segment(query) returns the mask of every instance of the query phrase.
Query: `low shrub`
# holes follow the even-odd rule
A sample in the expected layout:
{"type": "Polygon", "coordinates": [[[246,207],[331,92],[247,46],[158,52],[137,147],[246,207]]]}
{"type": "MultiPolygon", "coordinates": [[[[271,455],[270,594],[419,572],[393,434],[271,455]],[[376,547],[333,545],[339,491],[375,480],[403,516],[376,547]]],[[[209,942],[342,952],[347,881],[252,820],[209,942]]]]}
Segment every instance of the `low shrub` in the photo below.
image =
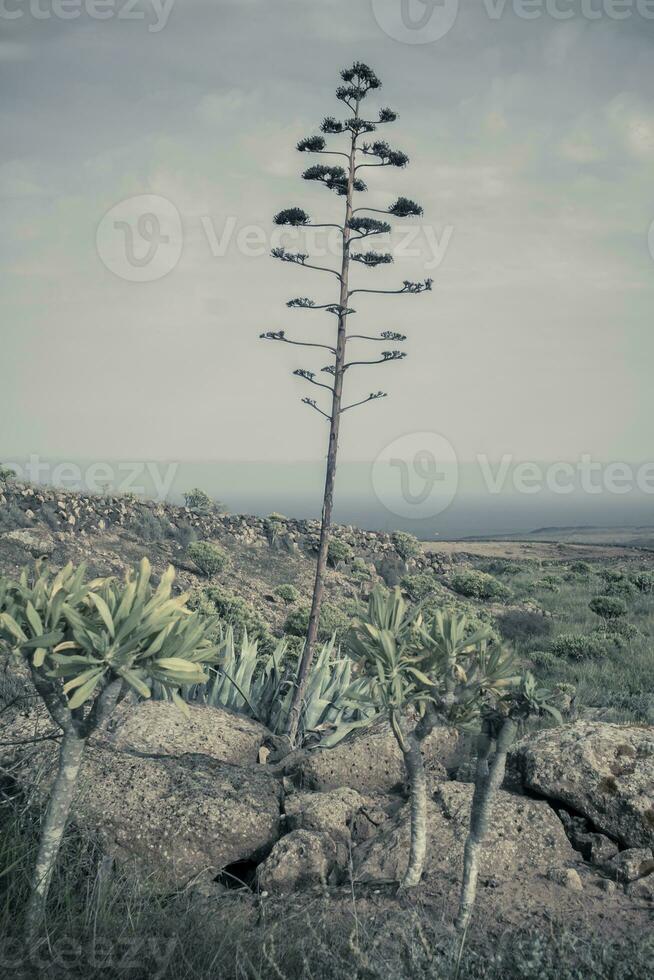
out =
{"type": "Polygon", "coordinates": [[[632,575],[631,580],[634,586],[640,593],[649,594],[654,591],[654,573],[647,571],[642,571],[632,575]]]}
{"type": "Polygon", "coordinates": [[[548,650],[534,650],[529,653],[529,659],[534,667],[547,672],[553,672],[557,671],[560,665],[560,661],[554,653],[548,650]]]}
{"type": "Polygon", "coordinates": [[[273,635],[269,626],[263,617],[254,607],[241,597],[222,587],[216,586],[207,586],[193,591],[188,605],[208,615],[218,616],[223,624],[232,627],[236,642],[240,643],[246,631],[249,639],[258,641],[260,654],[269,654],[274,650],[278,641],[273,635]]]}
{"type": "Polygon", "coordinates": [[[609,596],[615,596],[623,598],[626,600],[632,599],[636,593],[636,586],[626,577],[619,578],[608,581],[605,586],[605,594],[609,596]]]}
{"type": "MultiPolygon", "coordinates": [[[[334,634],[338,643],[350,627],[350,617],[335,605],[329,602],[323,602],[322,604],[319,622],[318,637],[319,641],[328,642],[334,634]]],[[[288,616],[284,628],[285,632],[293,636],[304,637],[308,629],[310,614],[310,608],[303,605],[291,611],[288,616]]]]}
{"type": "Polygon", "coordinates": [[[498,617],[498,626],[503,638],[510,642],[523,642],[546,636],[551,632],[551,621],[540,613],[529,610],[510,610],[498,617]]]}
{"type": "Polygon", "coordinates": [[[397,531],[392,534],[392,541],[397,553],[404,561],[408,561],[419,556],[422,551],[419,541],[414,535],[406,532],[397,531]]]}
{"type": "Polygon", "coordinates": [[[214,502],[210,496],[204,491],[198,488],[194,489],[184,494],[185,506],[197,514],[204,515],[211,513],[214,509],[214,502]]]}
{"type": "Polygon", "coordinates": [[[551,651],[556,656],[575,661],[603,659],[608,653],[607,639],[597,634],[588,634],[562,633],[555,638],[552,644],[551,651]]]}
{"type": "Polygon", "coordinates": [[[32,526],[32,522],[16,504],[10,502],[0,509],[0,529],[7,531],[30,527],[32,526]]]}
{"type": "Polygon", "coordinates": [[[511,597],[511,591],[505,585],[487,573],[474,570],[464,570],[455,573],[450,577],[449,585],[455,592],[468,598],[503,601],[511,597]]]}
{"type": "Polygon", "coordinates": [[[151,509],[144,507],[138,509],[134,514],[129,523],[129,530],[142,540],[148,543],[163,542],[172,536],[173,532],[172,526],[168,520],[153,513],[151,509]]]}
{"type": "Polygon", "coordinates": [[[226,566],[229,560],[229,555],[224,549],[217,545],[203,541],[191,542],[187,550],[187,555],[197,566],[203,575],[210,577],[220,573],[226,566]]]}
{"type": "Polygon", "coordinates": [[[286,530],[286,519],[282,514],[272,513],[264,521],[264,531],[269,544],[273,549],[277,544],[280,537],[286,530]]]}
{"type": "Polygon", "coordinates": [[[586,578],[592,574],[593,570],[592,566],[587,562],[579,560],[571,563],[569,570],[579,577],[586,578]]]}
{"type": "Polygon", "coordinates": [[[537,588],[554,593],[558,593],[561,591],[560,580],[556,575],[546,575],[536,583],[537,588]]]}
{"type": "Polygon", "coordinates": [[[297,602],[300,597],[299,591],[291,584],[280,584],[275,590],[276,595],[289,605],[297,602]]]}
{"type": "Polygon", "coordinates": [[[328,561],[333,567],[337,567],[341,563],[350,561],[353,556],[353,549],[348,543],[338,538],[331,538],[328,547],[328,561]]]}
{"type": "Polygon", "coordinates": [[[622,617],[626,616],[627,608],[625,601],[619,597],[604,595],[593,597],[589,603],[589,609],[606,622],[611,622],[622,617]]]}
{"type": "Polygon", "coordinates": [[[400,583],[401,587],[411,601],[415,602],[419,602],[434,594],[438,588],[438,581],[433,573],[425,571],[411,575],[407,575],[402,578],[400,583]]]}

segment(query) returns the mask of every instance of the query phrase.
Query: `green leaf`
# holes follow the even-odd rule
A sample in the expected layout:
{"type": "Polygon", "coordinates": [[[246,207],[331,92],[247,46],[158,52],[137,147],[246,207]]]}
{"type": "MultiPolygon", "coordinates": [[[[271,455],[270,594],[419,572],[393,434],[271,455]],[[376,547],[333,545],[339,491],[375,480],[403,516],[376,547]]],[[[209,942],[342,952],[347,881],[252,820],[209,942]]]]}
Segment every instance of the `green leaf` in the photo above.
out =
{"type": "Polygon", "coordinates": [[[80,687],[78,687],[75,693],[68,703],[69,708],[73,710],[83,705],[93,694],[102,676],[103,671],[97,671],[95,675],[88,680],[80,687]]]}
{"type": "Polygon", "coordinates": [[[115,635],[115,629],[113,620],[110,609],[104,599],[98,594],[93,592],[89,592],[88,597],[97,610],[105,625],[112,639],[115,635]]]}
{"type": "Polygon", "coordinates": [[[19,641],[26,641],[27,637],[22,629],[9,613],[4,613],[0,614],[0,628],[4,627],[13,637],[19,641]]]}
{"type": "Polygon", "coordinates": [[[25,614],[34,634],[38,636],[43,633],[43,625],[41,619],[31,601],[28,600],[25,608],[25,614]]]}

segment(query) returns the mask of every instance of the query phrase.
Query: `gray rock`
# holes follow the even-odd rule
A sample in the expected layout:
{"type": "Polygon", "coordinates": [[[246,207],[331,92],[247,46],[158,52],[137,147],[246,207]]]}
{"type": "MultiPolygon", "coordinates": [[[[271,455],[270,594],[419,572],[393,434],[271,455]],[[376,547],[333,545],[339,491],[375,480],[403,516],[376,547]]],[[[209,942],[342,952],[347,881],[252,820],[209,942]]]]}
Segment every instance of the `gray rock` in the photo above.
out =
{"type": "Polygon", "coordinates": [[[336,840],[350,841],[352,824],[355,814],[365,807],[365,800],[358,792],[350,788],[345,787],[323,793],[297,793],[286,797],[285,810],[288,830],[305,829],[329,834],[336,840]]]}
{"type": "MultiPolygon", "coordinates": [[[[389,724],[380,722],[361,731],[353,733],[333,748],[313,751],[302,766],[302,777],[305,786],[321,791],[349,787],[365,795],[402,791],[406,777],[402,755],[389,724]]],[[[447,769],[455,764],[460,744],[460,736],[454,729],[436,728],[423,744],[423,755],[427,772],[433,783],[447,778],[447,769]]]]}
{"type": "Polygon", "coordinates": [[[511,754],[511,764],[519,772],[523,787],[551,800],[561,802],[588,818],[598,830],[608,835],[627,847],[645,847],[654,845],[654,726],[621,725],[582,721],[541,732],[518,743],[511,754]]]}
{"type": "Polygon", "coordinates": [[[347,861],[348,852],[346,846],[337,844],[329,834],[311,830],[300,829],[293,831],[279,840],[267,858],[257,869],[257,880],[260,891],[288,894],[302,888],[308,888],[318,886],[325,887],[329,882],[338,878],[347,861]]]}
{"type": "Polygon", "coordinates": [[[257,764],[260,749],[269,734],[268,730],[257,721],[223,709],[199,705],[190,705],[188,719],[172,702],[156,701],[144,701],[135,705],[123,702],[111,718],[107,727],[106,736],[115,748],[149,754],[179,756],[188,753],[198,753],[220,761],[237,765],[257,764]]]}
{"type": "Polygon", "coordinates": [[[629,883],[626,889],[627,895],[631,898],[645,901],[654,902],[654,875],[649,876],[629,883]]]}
{"type": "Polygon", "coordinates": [[[576,869],[572,868],[553,868],[548,873],[548,878],[558,884],[570,890],[579,892],[583,891],[583,885],[580,877],[576,869]]]}
{"type": "Polygon", "coordinates": [[[37,558],[44,556],[49,556],[53,553],[55,545],[53,537],[48,533],[41,529],[19,529],[6,532],[1,536],[2,540],[12,542],[20,546],[32,556],[37,558]]]}
{"type": "MultiPolygon", "coordinates": [[[[520,797],[505,791],[499,791],[492,806],[491,825],[483,851],[480,874],[506,880],[522,871],[547,873],[551,868],[574,863],[576,855],[567,838],[561,823],[547,803],[520,797]]],[[[473,787],[468,784],[449,782],[441,785],[432,801],[428,801],[428,845],[426,871],[433,873],[449,872],[459,876],[461,872],[464,844],[468,833],[473,787]]],[[[357,878],[361,880],[399,879],[405,871],[408,859],[410,831],[410,813],[408,803],[373,839],[354,848],[353,857],[357,878]]]]}
{"type": "Polygon", "coordinates": [[[632,882],[651,874],[654,870],[654,859],[650,848],[633,848],[622,851],[603,865],[603,870],[620,883],[625,884],[632,882]]]}
{"type": "MultiPolygon", "coordinates": [[[[79,790],[70,815],[76,824],[99,838],[105,852],[121,864],[135,866],[155,884],[165,889],[181,887],[193,879],[215,876],[228,864],[259,858],[269,850],[280,835],[281,785],[263,766],[240,766],[214,758],[209,753],[234,754],[236,743],[207,736],[206,753],[185,751],[202,732],[191,732],[186,745],[184,731],[180,728],[178,744],[173,741],[175,728],[169,706],[159,703],[151,706],[162,720],[162,745],[154,745],[156,729],[136,724],[145,705],[141,705],[113,742],[108,734],[100,733],[87,748],[80,773],[79,790]]],[[[46,741],[31,746],[28,754],[14,745],[0,749],[0,760],[11,760],[14,779],[45,800],[56,768],[57,744],[46,741]]],[[[54,729],[51,722],[39,712],[17,715],[2,732],[6,740],[43,735],[54,729]]],[[[232,716],[216,711],[224,727],[232,716]]]]}

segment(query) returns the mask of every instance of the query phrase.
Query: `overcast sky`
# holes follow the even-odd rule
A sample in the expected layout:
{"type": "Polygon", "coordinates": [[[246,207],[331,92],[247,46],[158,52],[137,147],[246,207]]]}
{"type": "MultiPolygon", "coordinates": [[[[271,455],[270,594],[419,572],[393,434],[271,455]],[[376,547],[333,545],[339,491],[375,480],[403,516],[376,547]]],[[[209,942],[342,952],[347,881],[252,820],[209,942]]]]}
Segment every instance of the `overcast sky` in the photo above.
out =
{"type": "Polygon", "coordinates": [[[647,233],[654,218],[654,3],[610,5],[607,0],[559,1],[559,7],[471,0],[434,7],[410,0],[408,16],[424,16],[425,27],[402,27],[400,0],[183,0],[140,3],[38,0],[3,0],[0,17],[2,322],[0,405],[0,459],[31,452],[60,457],[276,460],[315,459],[323,455],[326,429],[320,418],[298,402],[304,392],[292,369],[321,367],[321,357],[257,340],[261,330],[280,329],[327,339],[334,318],[285,309],[285,299],[304,295],[335,302],[335,280],[269,259],[274,212],[298,204],[319,221],[340,219],[342,199],[297,177],[310,158],[296,153],[294,144],[342,106],[333,97],[339,69],[361,58],[384,80],[379,100],[401,116],[383,135],[411,156],[406,171],[369,171],[369,203],[383,208],[399,194],[415,198],[425,209],[424,230],[392,241],[396,265],[372,271],[355,268],[356,284],[390,288],[405,279],[435,278],[431,295],[358,299],[357,327],[407,333],[407,361],[348,377],[349,396],[383,387],[392,397],[344,416],[343,459],[372,459],[389,441],[408,433],[430,429],[446,436],[461,460],[483,453],[533,459],[573,459],[586,452],[607,460],[651,458],[654,273],[647,233]],[[161,243],[144,213],[154,213],[166,243],[149,263],[161,243]]]}

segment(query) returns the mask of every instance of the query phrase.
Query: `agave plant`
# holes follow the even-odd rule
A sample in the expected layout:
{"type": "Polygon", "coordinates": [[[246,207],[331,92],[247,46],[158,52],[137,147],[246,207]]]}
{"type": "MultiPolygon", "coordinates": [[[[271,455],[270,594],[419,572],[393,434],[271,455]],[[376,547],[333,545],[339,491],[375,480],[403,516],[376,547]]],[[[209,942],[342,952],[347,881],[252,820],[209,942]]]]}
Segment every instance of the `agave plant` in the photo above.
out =
{"type": "Polygon", "coordinates": [[[386,711],[404,759],[411,795],[411,833],[409,862],[400,887],[413,887],[420,881],[426,853],[426,782],[420,744],[438,723],[479,729],[477,777],[471,816],[471,830],[466,844],[464,877],[458,925],[465,930],[474,901],[479,854],[488,826],[491,798],[503,779],[508,748],[513,740],[518,721],[534,713],[548,712],[556,720],[561,720],[556,708],[549,701],[549,692],[537,686],[530,674],[521,677],[513,650],[490,643],[490,631],[481,630],[468,636],[465,616],[439,612],[428,622],[423,621],[419,607],[411,613],[397,588],[391,595],[378,587],[371,596],[366,619],[356,621],[350,638],[350,650],[371,677],[371,691],[378,706],[386,711]],[[412,731],[406,729],[406,711],[412,706],[420,716],[412,731]],[[494,745],[496,750],[491,765],[489,759],[494,745]]]}
{"type": "Polygon", "coordinates": [[[371,692],[378,709],[386,713],[403,756],[411,793],[411,836],[409,862],[400,886],[405,889],[417,885],[422,874],[426,850],[426,780],[420,744],[433,729],[437,719],[435,712],[437,685],[435,679],[424,672],[423,663],[425,656],[418,642],[421,621],[418,613],[410,611],[398,588],[390,594],[378,586],[370,595],[366,619],[355,620],[349,639],[349,651],[370,677],[371,692]],[[419,711],[420,719],[411,732],[406,729],[405,713],[411,705],[419,711]]]}
{"type": "MultiPolygon", "coordinates": [[[[492,802],[504,779],[508,751],[515,739],[519,724],[531,716],[549,715],[557,724],[562,723],[562,718],[556,703],[559,695],[539,686],[531,673],[527,671],[515,687],[503,684],[504,691],[493,699],[486,698],[481,709],[481,726],[477,740],[477,764],[469,830],[464,850],[464,867],[459,907],[456,925],[465,935],[475,902],[480,855],[489,826],[492,802]]],[[[492,684],[489,692],[497,690],[492,684]]]]}
{"type": "MultiPolygon", "coordinates": [[[[223,707],[249,715],[262,723],[274,734],[281,734],[285,731],[291,706],[296,663],[288,654],[288,642],[282,638],[270,655],[262,659],[259,655],[257,641],[250,640],[245,632],[239,647],[235,644],[233,631],[230,626],[226,631],[219,629],[220,664],[210,669],[211,681],[203,688],[191,688],[184,692],[189,701],[199,700],[212,706],[223,707]]],[[[351,731],[368,723],[376,713],[370,694],[370,683],[366,677],[353,677],[351,658],[338,656],[333,640],[323,646],[313,662],[303,701],[300,722],[300,735],[303,742],[319,740],[322,748],[334,746],[351,731]]]]}
{"type": "Polygon", "coordinates": [[[56,574],[37,565],[33,576],[25,569],[17,581],[0,580],[0,640],[8,647],[17,661],[26,664],[37,692],[62,735],[58,770],[48,803],[32,883],[27,922],[29,935],[36,938],[43,924],[47,894],[77,784],[82,758],[89,737],[108,717],[129,688],[143,697],[150,697],[150,684],[159,683],[182,710],[189,711],[178,691],[181,687],[208,681],[203,665],[215,662],[221,651],[207,639],[214,622],[186,610],[187,595],[172,596],[174,569],[169,568],[155,589],[152,584],[150,563],[144,558],[137,570],[128,572],[123,583],[113,578],[85,580],[85,565],[74,569],[71,563],[56,574]]]}

